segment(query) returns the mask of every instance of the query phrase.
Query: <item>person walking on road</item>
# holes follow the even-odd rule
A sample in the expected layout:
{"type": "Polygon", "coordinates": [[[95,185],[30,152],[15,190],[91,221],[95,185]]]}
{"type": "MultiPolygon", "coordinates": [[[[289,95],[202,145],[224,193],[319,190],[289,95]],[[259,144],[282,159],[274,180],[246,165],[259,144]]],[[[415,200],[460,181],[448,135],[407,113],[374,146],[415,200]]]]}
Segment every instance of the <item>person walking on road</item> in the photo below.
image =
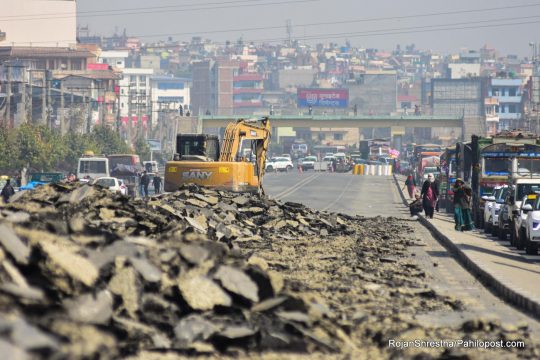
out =
{"type": "Polygon", "coordinates": [[[147,173],[147,171],[144,171],[142,176],[141,179],[141,186],[143,191],[141,193],[141,197],[146,198],[144,197],[148,197],[148,188],[150,181],[150,179],[147,173]]]}
{"type": "Polygon", "coordinates": [[[407,180],[406,178],[405,184],[407,188],[410,199],[413,199],[416,186],[416,183],[412,175],[408,175],[407,180]]]}
{"type": "Polygon", "coordinates": [[[438,188],[437,188],[433,174],[430,173],[427,180],[424,182],[421,193],[423,207],[427,218],[433,219],[434,210],[438,199],[439,193],[438,188]]]}
{"type": "Polygon", "coordinates": [[[454,211],[455,229],[458,231],[467,231],[474,230],[475,226],[472,217],[471,210],[471,206],[472,192],[471,188],[464,183],[463,180],[458,178],[455,183],[454,188],[454,198],[453,202],[454,206],[454,211]]]}
{"type": "Polygon", "coordinates": [[[153,183],[154,189],[155,194],[160,194],[162,182],[161,176],[160,178],[159,174],[156,174],[153,179],[153,183]]]}
{"type": "Polygon", "coordinates": [[[2,196],[4,203],[8,203],[11,196],[13,196],[15,192],[10,182],[10,179],[8,179],[0,194],[2,196]]]}

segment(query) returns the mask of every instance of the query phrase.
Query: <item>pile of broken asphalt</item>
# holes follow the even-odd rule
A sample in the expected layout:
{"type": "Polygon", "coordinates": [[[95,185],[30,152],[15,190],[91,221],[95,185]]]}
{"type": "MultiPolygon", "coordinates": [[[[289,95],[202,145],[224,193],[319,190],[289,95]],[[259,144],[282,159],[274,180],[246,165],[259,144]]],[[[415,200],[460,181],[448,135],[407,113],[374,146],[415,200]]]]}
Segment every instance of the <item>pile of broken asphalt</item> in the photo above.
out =
{"type": "MultiPolygon", "coordinates": [[[[172,351],[178,354],[244,354],[266,352],[320,353],[325,354],[353,352],[361,346],[377,347],[384,356],[399,355],[403,349],[387,349],[388,339],[421,331],[422,336],[478,337],[484,339],[528,339],[527,327],[508,329],[496,323],[478,321],[468,322],[459,329],[427,329],[397,314],[412,314],[443,309],[460,309],[460,301],[437,294],[425,285],[423,271],[404,259],[407,247],[413,245],[407,226],[392,219],[369,219],[317,212],[295,203],[280,203],[267,199],[188,186],[174,193],[158,196],[148,201],[134,200],[97,187],[56,184],[17,194],[10,204],[0,206],[0,349],[6,358],[119,358],[154,351],[158,353],[172,351]],[[341,312],[337,305],[319,297],[307,295],[302,282],[288,281],[279,270],[287,265],[265,260],[260,254],[282,251],[275,245],[305,239],[324,241],[330,238],[355,238],[358,245],[354,258],[354,279],[363,283],[357,301],[363,308],[350,313],[341,312]],[[394,237],[381,230],[389,220],[396,231],[394,237]]],[[[336,285],[334,298],[343,303],[356,301],[347,297],[348,288],[336,285]]],[[[519,355],[534,358],[538,350],[530,346],[519,355]]]]}

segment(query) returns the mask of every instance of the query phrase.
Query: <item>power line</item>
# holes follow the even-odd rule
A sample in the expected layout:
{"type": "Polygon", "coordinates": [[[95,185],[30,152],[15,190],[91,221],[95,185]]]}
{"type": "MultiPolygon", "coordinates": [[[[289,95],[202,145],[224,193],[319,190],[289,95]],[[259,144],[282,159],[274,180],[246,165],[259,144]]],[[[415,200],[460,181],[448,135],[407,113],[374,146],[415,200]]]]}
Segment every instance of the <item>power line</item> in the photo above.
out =
{"type": "MultiPolygon", "coordinates": [[[[164,9],[152,10],[152,9],[141,11],[110,13],[78,16],[81,18],[94,17],[124,16],[127,15],[143,15],[157,13],[187,12],[206,10],[213,10],[237,8],[245,8],[266,6],[275,5],[287,5],[300,3],[317,2],[324,0],[290,0],[288,1],[272,1],[267,3],[247,4],[242,4],[226,6],[220,6],[204,7],[184,9],[164,9]]],[[[69,18],[74,17],[72,16],[62,16],[40,17],[30,17],[14,19],[4,19],[0,18],[0,21],[22,21],[45,20],[51,20],[69,18]]],[[[259,0],[263,2],[268,0],[259,0]]]]}
{"type": "MultiPolygon", "coordinates": [[[[373,22],[393,20],[399,20],[417,18],[464,14],[503,10],[537,7],[540,7],[540,4],[530,4],[526,5],[521,5],[498,7],[470,9],[444,12],[438,12],[424,13],[409,15],[384,17],[366,18],[347,20],[341,20],[301,24],[296,25],[296,27],[330,26],[335,25],[351,24],[365,22],[373,22]]],[[[228,29],[224,29],[175,33],[147,34],[130,35],[130,36],[139,38],[156,37],[162,37],[205,34],[221,33],[238,32],[255,31],[281,29],[284,27],[282,26],[267,26],[263,27],[255,27],[228,29]]],[[[48,41],[32,42],[36,44],[41,43],[59,42],[68,41],[67,40],[56,40],[52,41],[48,41]]]]}

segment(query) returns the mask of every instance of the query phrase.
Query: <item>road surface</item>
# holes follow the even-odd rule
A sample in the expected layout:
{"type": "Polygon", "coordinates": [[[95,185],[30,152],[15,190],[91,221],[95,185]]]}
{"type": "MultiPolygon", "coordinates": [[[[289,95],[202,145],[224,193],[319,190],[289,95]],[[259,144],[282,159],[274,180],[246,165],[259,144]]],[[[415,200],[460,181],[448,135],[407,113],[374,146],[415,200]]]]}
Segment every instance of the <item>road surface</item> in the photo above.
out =
{"type": "MultiPolygon", "coordinates": [[[[410,221],[408,210],[403,204],[397,187],[392,177],[366,177],[349,174],[305,172],[300,174],[295,171],[287,173],[268,173],[264,179],[264,187],[268,196],[283,201],[297,202],[318,210],[345,213],[350,215],[396,217],[410,221]]],[[[539,322],[504,302],[487,289],[457,262],[452,256],[431,234],[426,228],[416,221],[412,221],[416,236],[426,245],[410,248],[410,254],[429,276],[429,285],[440,293],[460,299],[465,305],[465,311],[459,311],[421,315],[421,319],[434,325],[457,325],[470,318],[479,317],[490,319],[497,319],[505,323],[515,324],[527,322],[533,333],[540,331],[539,322]]]]}

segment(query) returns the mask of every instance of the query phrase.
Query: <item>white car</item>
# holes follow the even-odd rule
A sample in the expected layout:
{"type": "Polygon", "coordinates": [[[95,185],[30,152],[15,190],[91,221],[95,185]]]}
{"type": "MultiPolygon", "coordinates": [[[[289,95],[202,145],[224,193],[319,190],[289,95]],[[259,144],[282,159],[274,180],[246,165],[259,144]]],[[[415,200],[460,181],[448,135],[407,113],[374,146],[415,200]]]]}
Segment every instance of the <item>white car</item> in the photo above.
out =
{"type": "Polygon", "coordinates": [[[123,180],[112,177],[103,177],[96,179],[93,183],[94,185],[98,185],[108,189],[111,191],[124,195],[128,195],[128,190],[123,180]]]}
{"type": "Polygon", "coordinates": [[[290,154],[283,154],[279,157],[289,158],[288,159],[292,161],[292,158],[290,154]]]}
{"type": "MultiPolygon", "coordinates": [[[[503,191],[503,185],[495,187],[492,195],[486,195],[481,198],[485,201],[483,218],[484,224],[484,231],[487,233],[491,233],[495,236],[497,232],[498,226],[498,222],[495,222],[494,219],[495,215],[493,210],[498,206],[500,211],[500,204],[497,204],[497,201],[500,197],[503,191]]],[[[498,218],[498,211],[496,215],[498,218]]]]}
{"type": "Polygon", "coordinates": [[[527,215],[525,227],[525,237],[524,242],[526,253],[530,255],[535,255],[538,253],[538,249],[540,241],[540,197],[538,197],[533,205],[528,204],[523,207],[523,211],[527,212],[527,215]]]}
{"type": "Polygon", "coordinates": [[[283,157],[276,157],[267,161],[265,168],[266,171],[283,171],[287,172],[292,169],[294,168],[294,166],[291,160],[287,158],[283,157]]]}
{"type": "Polygon", "coordinates": [[[315,164],[318,160],[316,156],[308,156],[304,158],[303,158],[301,162],[302,170],[305,170],[314,169],[315,165],[315,164]]]}
{"type": "Polygon", "coordinates": [[[526,227],[528,214],[533,208],[532,208],[536,201],[538,196],[535,194],[526,195],[522,198],[520,207],[514,217],[515,228],[516,230],[516,240],[513,245],[518,249],[524,249],[527,235],[527,231],[526,227]]]}
{"type": "Polygon", "coordinates": [[[504,204],[504,200],[506,196],[510,189],[509,185],[503,185],[493,205],[490,210],[491,216],[490,220],[492,228],[491,232],[493,236],[498,236],[499,228],[499,217],[502,208],[504,204]]]}

